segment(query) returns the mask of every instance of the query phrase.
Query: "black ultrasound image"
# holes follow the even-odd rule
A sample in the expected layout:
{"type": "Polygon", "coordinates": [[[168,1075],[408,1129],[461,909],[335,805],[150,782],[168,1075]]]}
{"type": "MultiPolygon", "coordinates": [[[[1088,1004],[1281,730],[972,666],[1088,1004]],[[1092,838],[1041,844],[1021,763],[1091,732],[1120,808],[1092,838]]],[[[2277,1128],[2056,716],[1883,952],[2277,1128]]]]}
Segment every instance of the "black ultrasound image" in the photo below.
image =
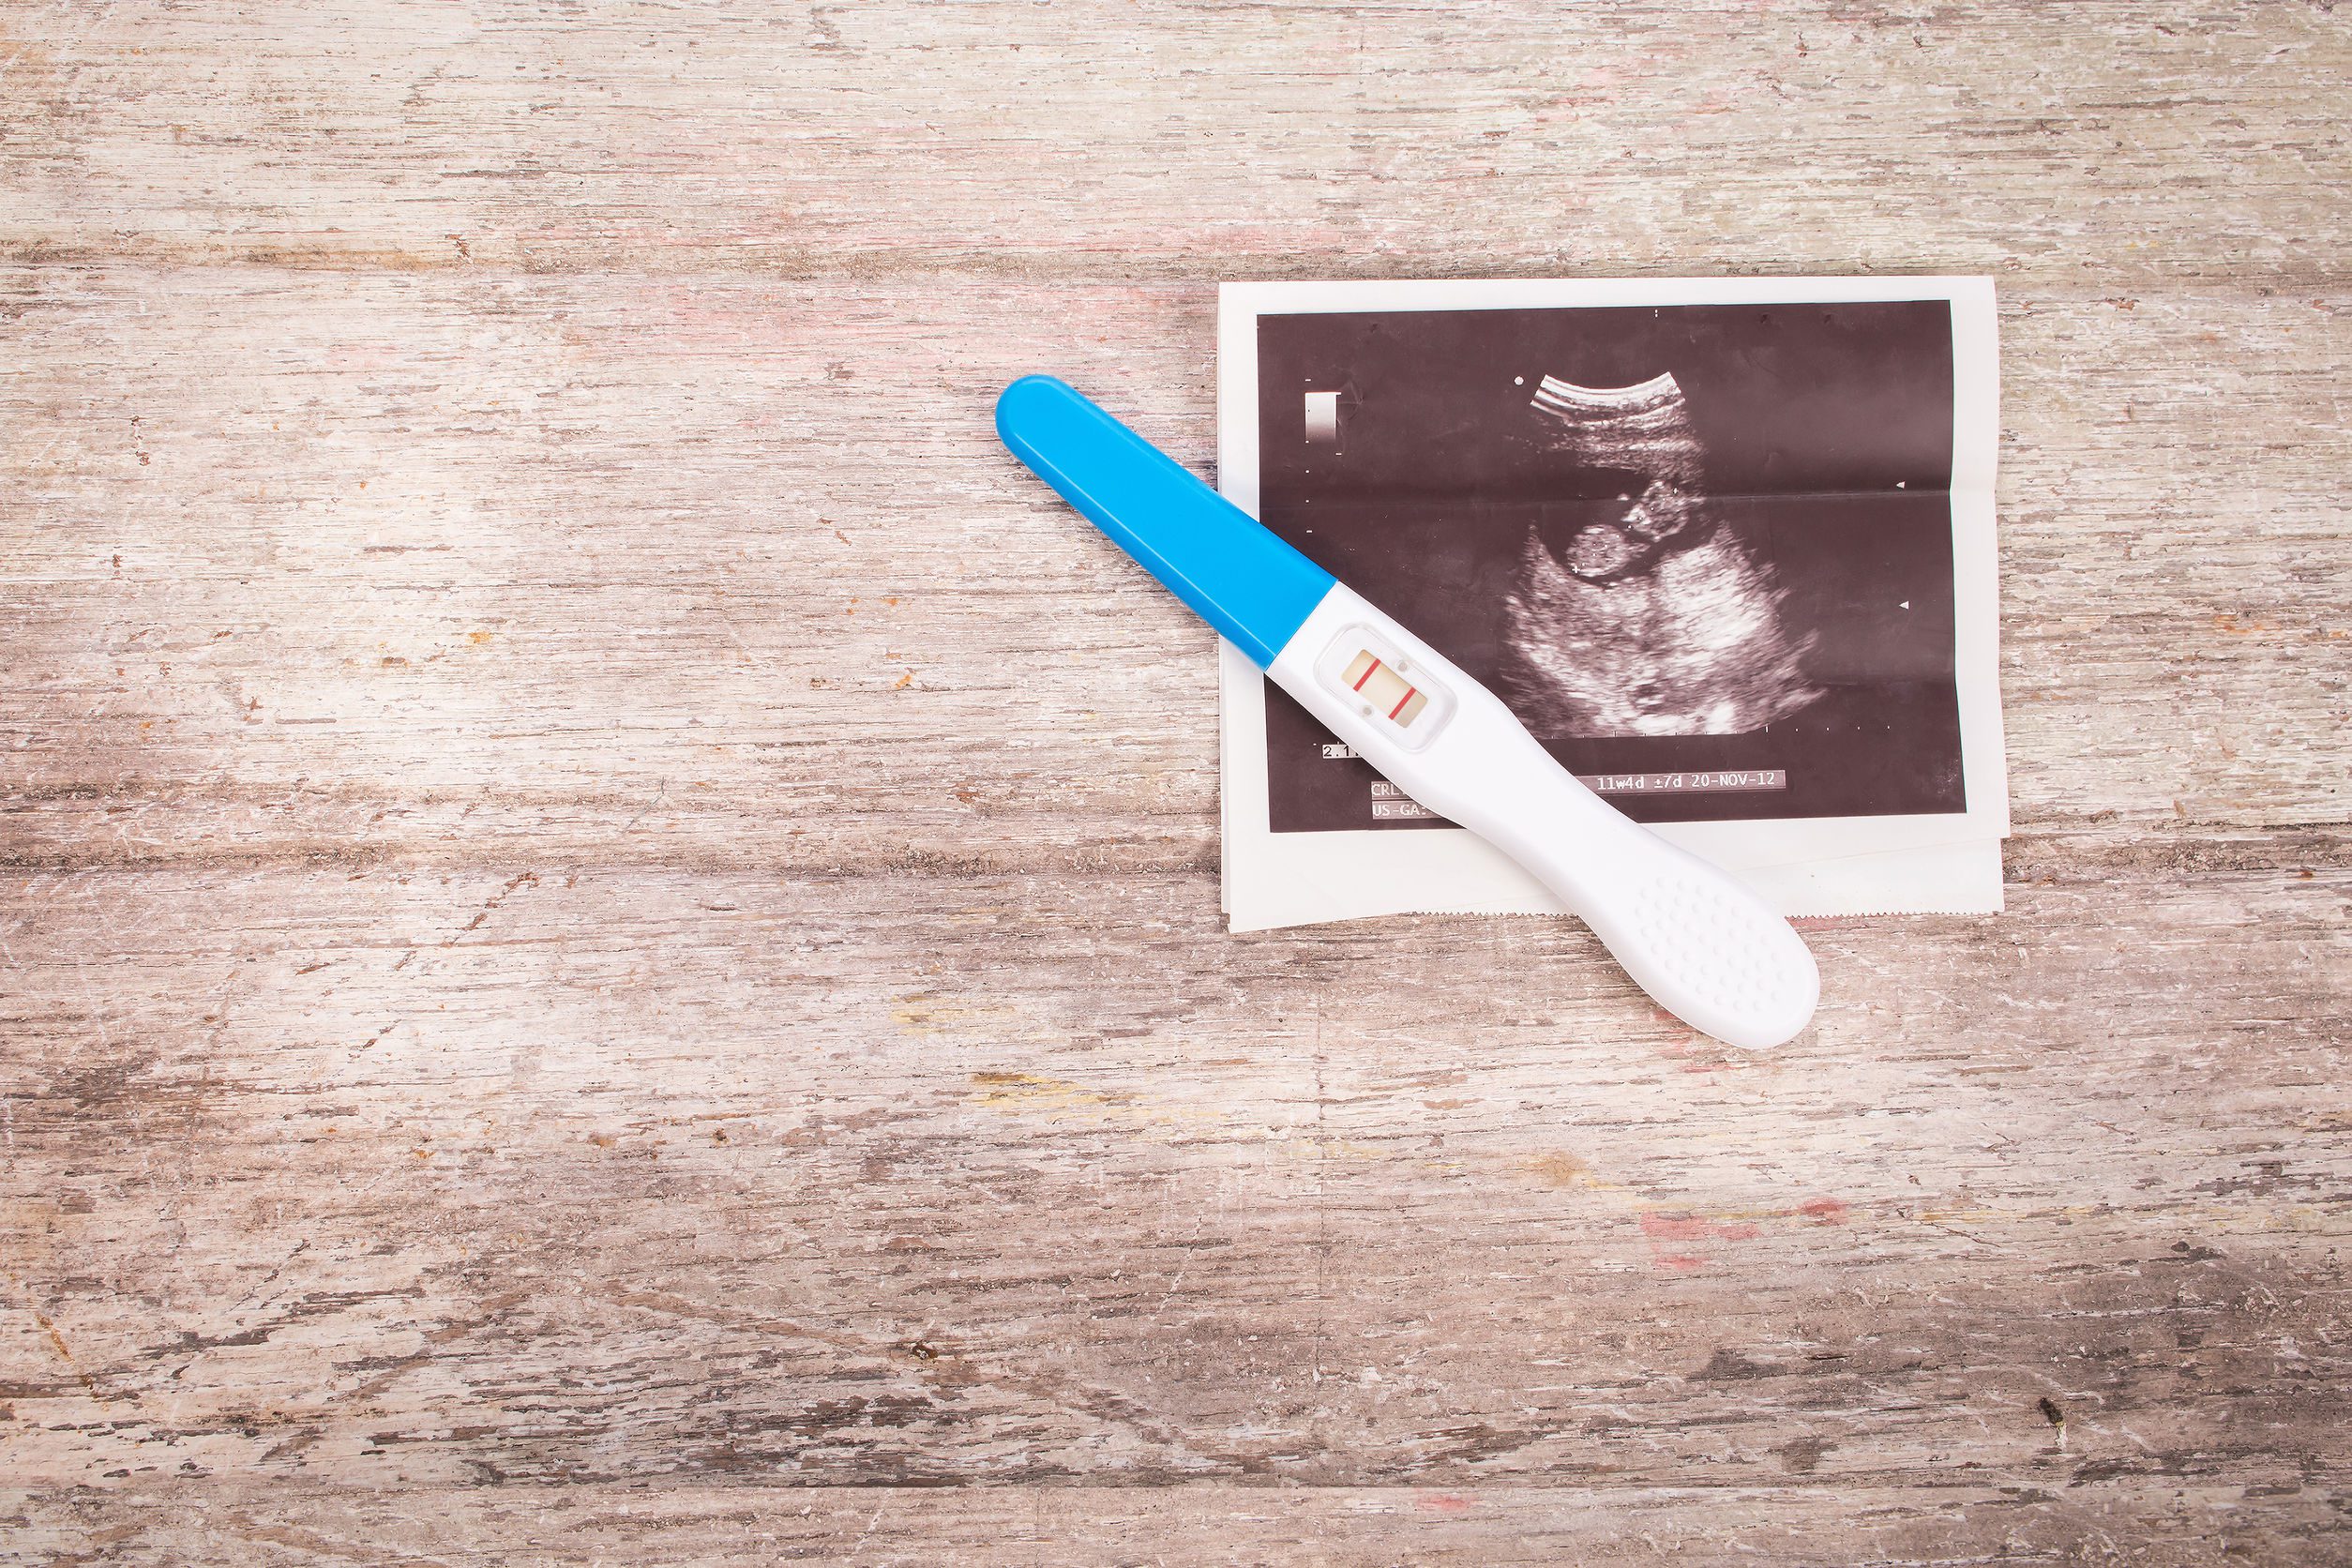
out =
{"type": "Polygon", "coordinates": [[[1619,486],[1560,549],[1530,527],[1517,585],[1506,599],[1504,689],[1521,718],[1539,738],[1739,733],[1764,728],[1819,699],[1800,665],[1801,651],[1782,632],[1772,574],[1723,522],[1706,491],[1704,455],[1679,383],[1666,373],[1626,388],[1590,388],[1545,376],[1531,403],[1548,420],[1542,438],[1567,469],[1619,486]]]}
{"type": "MultiPolygon", "coordinates": [[[[1965,809],[1954,661],[1951,517],[1952,375],[1949,306],[1928,302],[1349,313],[1259,319],[1260,504],[1265,523],[1489,685],[1571,771],[1580,774],[1768,776],[1786,785],[1609,796],[1639,821],[1956,813],[1965,809]]],[[[1271,827],[1279,832],[1445,825],[1435,819],[1373,815],[1373,770],[1329,755],[1337,743],[1300,708],[1268,687],[1271,827]]]]}

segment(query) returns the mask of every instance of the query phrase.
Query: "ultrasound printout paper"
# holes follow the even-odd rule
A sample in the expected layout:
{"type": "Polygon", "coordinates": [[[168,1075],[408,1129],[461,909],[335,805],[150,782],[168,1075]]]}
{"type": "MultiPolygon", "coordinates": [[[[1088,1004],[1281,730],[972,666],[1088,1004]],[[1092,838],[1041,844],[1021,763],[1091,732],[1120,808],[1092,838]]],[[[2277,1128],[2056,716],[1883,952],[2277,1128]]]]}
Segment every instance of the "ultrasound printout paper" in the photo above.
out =
{"type": "MultiPolygon", "coordinates": [[[[1992,497],[1998,379],[1991,286],[1982,279],[1233,284],[1220,294],[1220,474],[1226,494],[1495,690],[1562,763],[1628,815],[1736,872],[1792,915],[2000,908],[1999,841],[2008,829],[1998,690],[1992,497]]],[[[1236,930],[1410,911],[1552,912],[1559,904],[1499,852],[1410,802],[1227,647],[1222,654],[1225,900],[1236,930]]]]}

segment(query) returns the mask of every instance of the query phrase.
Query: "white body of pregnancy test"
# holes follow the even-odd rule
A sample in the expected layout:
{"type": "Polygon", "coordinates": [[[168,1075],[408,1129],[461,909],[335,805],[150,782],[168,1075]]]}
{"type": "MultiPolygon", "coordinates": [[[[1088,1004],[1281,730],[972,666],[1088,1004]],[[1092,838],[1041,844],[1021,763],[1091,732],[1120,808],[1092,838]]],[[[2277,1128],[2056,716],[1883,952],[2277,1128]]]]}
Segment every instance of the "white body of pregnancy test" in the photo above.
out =
{"type": "Polygon", "coordinates": [[[1413,800],[1489,840],[1533,874],[1586,922],[1635,981],[1668,1012],[1711,1035],[1748,1049],[1779,1046],[1806,1027],[1818,999],[1818,973],[1810,953],[1785,918],[1724,871],[1635,824],[1568,774],[1490,691],[1394,619],[1322,570],[1081,395],[1053,378],[1032,376],[1011,384],[998,401],[998,430],[1012,451],[1269,673],[1272,680],[1413,800]]]}

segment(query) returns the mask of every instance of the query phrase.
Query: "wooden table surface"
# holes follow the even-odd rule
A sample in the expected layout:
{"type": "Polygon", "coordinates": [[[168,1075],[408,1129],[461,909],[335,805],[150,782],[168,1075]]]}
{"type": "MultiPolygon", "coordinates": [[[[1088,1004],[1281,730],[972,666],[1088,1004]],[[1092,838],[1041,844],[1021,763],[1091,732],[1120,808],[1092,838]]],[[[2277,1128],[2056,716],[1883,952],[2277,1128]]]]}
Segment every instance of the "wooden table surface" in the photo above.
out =
{"type": "Polygon", "coordinates": [[[2352,942],[2352,525],[2346,519],[2352,6],[2057,4],[720,4],[714,0],[0,0],[0,1563],[1245,1562],[2349,1560],[2352,942]],[[1155,701],[1213,669],[1210,634],[1015,467],[989,429],[995,389],[1033,369],[1072,376],[1199,469],[1211,465],[1214,284],[1225,278],[1986,272],[2001,289],[2003,664],[2016,822],[2005,916],[1820,922],[1818,1025],[1774,1057],[1726,1053],[1653,1012],[1573,923],[1433,917],[1233,939],[1218,921],[1214,711],[1155,701]]]}

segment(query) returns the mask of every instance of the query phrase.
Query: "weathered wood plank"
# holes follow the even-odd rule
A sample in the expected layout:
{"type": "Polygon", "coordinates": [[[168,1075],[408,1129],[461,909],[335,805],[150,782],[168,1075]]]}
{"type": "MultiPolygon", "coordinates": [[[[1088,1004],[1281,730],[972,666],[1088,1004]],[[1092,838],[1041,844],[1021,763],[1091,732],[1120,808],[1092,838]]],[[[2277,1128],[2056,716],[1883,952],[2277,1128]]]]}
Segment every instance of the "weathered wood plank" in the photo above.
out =
{"type": "Polygon", "coordinates": [[[1935,1490],[1958,1456],[2007,1484],[2057,1491],[2164,1474],[2201,1487],[2343,1489],[2336,1403],[2347,1341],[2339,1268],[2352,1181],[2340,1046],[2352,988],[2346,875],[2222,874],[2021,890],[2011,921],[1852,921],[1815,933],[1832,985],[1817,1029],[1780,1056],[1735,1057],[1640,1007],[1591,942],[1547,921],[1410,921],[1276,938],[1221,941],[1199,877],[780,881],[767,874],[155,872],[33,878],[10,891],[8,1073],[10,1470],[22,1485],[191,1473],[425,1484],[742,1478],[826,1483],[1274,1477],[1316,1484],[1761,1485],[1784,1475],[1935,1490]]]}
{"type": "MultiPolygon", "coordinates": [[[[0,709],[10,853],[37,866],[249,856],[464,858],[489,841],[627,858],[737,855],[783,866],[1205,864],[1214,835],[1214,714],[1168,716],[1157,697],[1209,660],[1209,634],[1017,468],[993,440],[988,400],[1013,374],[1051,365],[1091,383],[1203,468],[1212,435],[1207,292],[1196,288],[960,283],[871,287],[704,279],[501,279],[58,268],[16,275],[0,504],[0,662],[17,674],[0,709]]],[[[2011,448],[2002,483],[2007,693],[2021,827],[2118,835],[2344,822],[2352,703],[2352,560],[2339,477],[2352,460],[2341,371],[2350,346],[2343,311],[2254,290],[2167,287],[2127,309],[2083,292],[2015,301],[2006,313],[2011,448]]]]}
{"type": "Polygon", "coordinates": [[[1705,1568],[1761,1561],[1906,1565],[1977,1560],[2066,1562],[2106,1556],[2155,1568],[2228,1560],[2339,1561],[2329,1509],[2314,1488],[2267,1498],[2251,1509],[2233,1492],[2178,1476],[2123,1477],[2058,1492],[1953,1466],[1931,1492],[1818,1483],[1798,1474],[1757,1486],[1623,1487],[1602,1476],[1553,1487],[1345,1488],[1196,1483],[1175,1487],[769,1487],[703,1485],[369,1488],[278,1482],[225,1492],[201,1484],[123,1485],[0,1502],[16,1527],[0,1560],[102,1561],[151,1568],[306,1562],[499,1564],[516,1560],[518,1542],[535,1564],[928,1564],[1364,1562],[1465,1565],[1678,1562],[1705,1568]]]}
{"type": "Polygon", "coordinates": [[[877,279],[926,274],[1184,279],[1284,265],[1321,273],[1936,268],[2128,279],[2216,271],[2331,279],[2352,235],[2341,122],[2352,20],[2329,4],[1773,4],[1186,5],[732,7],[636,3],[550,10],[517,0],[455,7],[330,3],[183,7],[14,4],[6,22],[12,133],[0,152],[0,228],[14,257],[604,271],[718,266],[877,279]]]}

